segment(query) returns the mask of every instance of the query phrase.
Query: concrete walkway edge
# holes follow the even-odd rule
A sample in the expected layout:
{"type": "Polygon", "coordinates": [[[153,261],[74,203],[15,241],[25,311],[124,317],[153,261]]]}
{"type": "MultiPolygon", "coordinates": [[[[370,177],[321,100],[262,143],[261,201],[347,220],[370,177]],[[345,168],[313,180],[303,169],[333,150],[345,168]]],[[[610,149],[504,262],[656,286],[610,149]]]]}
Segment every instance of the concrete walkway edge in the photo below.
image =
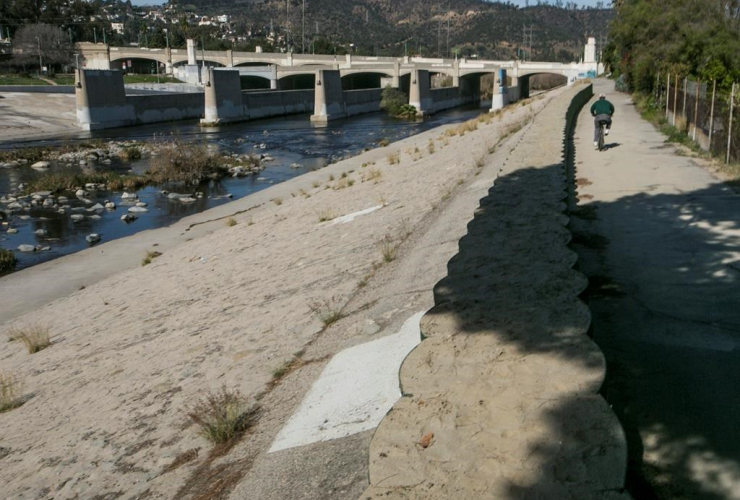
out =
{"type": "Polygon", "coordinates": [[[516,499],[533,498],[586,499],[628,499],[624,486],[627,456],[625,435],[616,417],[598,392],[606,374],[604,356],[587,334],[592,316],[578,296],[587,286],[586,277],[572,269],[578,257],[567,246],[571,238],[566,201],[572,191],[563,158],[568,162],[570,138],[576,115],[592,95],[592,86],[578,85],[554,100],[543,110],[512,153],[459,243],[459,253],[448,262],[448,275],[435,286],[435,306],[422,318],[421,328],[425,338],[400,367],[403,396],[379,425],[370,446],[370,486],[360,499],[516,499]]]}

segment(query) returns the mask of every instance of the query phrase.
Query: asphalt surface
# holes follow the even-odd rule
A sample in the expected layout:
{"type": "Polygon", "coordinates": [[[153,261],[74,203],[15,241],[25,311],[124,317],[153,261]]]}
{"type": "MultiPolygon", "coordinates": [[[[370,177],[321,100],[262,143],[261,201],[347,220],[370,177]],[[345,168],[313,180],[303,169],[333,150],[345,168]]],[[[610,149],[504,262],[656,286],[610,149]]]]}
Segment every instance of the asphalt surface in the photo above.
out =
{"type": "Polygon", "coordinates": [[[630,462],[628,489],[635,499],[740,500],[740,286],[740,196],[694,160],[677,152],[652,126],[640,118],[629,96],[614,92],[612,83],[600,80],[595,83],[594,94],[605,92],[616,108],[612,132],[607,138],[607,150],[600,152],[593,149],[593,122],[587,105],[581,113],[575,137],[576,172],[579,207],[572,222],[581,270],[589,276],[590,287],[586,297],[593,315],[592,334],[608,360],[607,379],[602,392],[619,417],[627,434],[630,462]]]}

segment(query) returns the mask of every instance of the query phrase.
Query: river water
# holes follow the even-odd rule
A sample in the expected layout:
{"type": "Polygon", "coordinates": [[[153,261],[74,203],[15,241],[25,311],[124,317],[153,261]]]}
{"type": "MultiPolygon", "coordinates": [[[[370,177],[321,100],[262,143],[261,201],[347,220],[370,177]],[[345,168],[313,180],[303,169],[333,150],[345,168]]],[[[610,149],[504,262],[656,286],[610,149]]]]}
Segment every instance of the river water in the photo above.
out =
{"type": "MultiPolygon", "coordinates": [[[[73,210],[61,215],[56,210],[37,207],[14,214],[0,226],[0,247],[14,250],[18,259],[17,270],[75,252],[90,246],[85,237],[93,232],[99,234],[103,242],[131,235],[140,231],[169,225],[183,217],[232,201],[332,162],[359,154],[364,150],[376,147],[379,140],[386,139],[393,142],[441,125],[464,121],[478,115],[482,110],[476,106],[441,112],[418,123],[396,120],[379,113],[359,116],[331,122],[326,126],[318,127],[309,123],[308,116],[300,115],[247,122],[203,131],[195,122],[160,124],[96,132],[91,137],[109,140],[133,140],[142,141],[161,140],[163,136],[172,136],[184,141],[204,142],[217,145],[221,151],[233,153],[266,153],[275,158],[260,174],[239,178],[228,178],[196,188],[206,195],[190,205],[169,199],[161,193],[162,187],[147,187],[137,192],[140,201],[147,203],[148,212],[139,214],[135,222],[125,223],[120,219],[128,207],[121,203],[122,192],[96,192],[95,202],[113,201],[119,208],[95,213],[84,211],[81,201],[75,209],[75,196],[69,196],[73,210]],[[20,244],[48,247],[48,250],[27,253],[16,250],[20,244]],[[73,222],[70,216],[76,213],[87,215],[81,222],[73,222]],[[264,144],[266,149],[255,149],[256,144],[264,144]],[[8,234],[8,228],[16,229],[18,233],[8,234]]],[[[29,172],[30,166],[0,170],[0,196],[11,193],[29,172]]],[[[118,162],[108,166],[100,165],[97,169],[144,171],[148,165],[148,159],[127,164],[118,162]]],[[[54,139],[22,144],[26,146],[54,143],[54,139]]],[[[90,137],[89,133],[79,133],[76,138],[90,137]]]]}

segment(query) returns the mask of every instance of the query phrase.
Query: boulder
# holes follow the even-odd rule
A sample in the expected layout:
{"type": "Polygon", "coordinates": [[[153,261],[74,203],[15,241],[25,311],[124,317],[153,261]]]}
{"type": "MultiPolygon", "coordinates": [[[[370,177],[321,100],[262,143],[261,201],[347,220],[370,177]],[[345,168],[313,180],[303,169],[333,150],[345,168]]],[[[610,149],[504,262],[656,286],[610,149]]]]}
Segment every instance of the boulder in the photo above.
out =
{"type": "Polygon", "coordinates": [[[136,193],[132,193],[124,192],[121,197],[124,200],[134,200],[138,199],[138,195],[136,193]]]}
{"type": "Polygon", "coordinates": [[[99,234],[95,233],[88,234],[85,239],[88,243],[93,244],[99,242],[101,238],[99,234]]]}
{"type": "Polygon", "coordinates": [[[194,201],[198,201],[194,198],[190,197],[182,197],[184,198],[179,198],[179,201],[186,204],[196,202],[194,201]]]}
{"type": "Polygon", "coordinates": [[[47,208],[53,207],[54,205],[54,201],[52,198],[48,198],[43,201],[43,206],[47,208]]]}
{"type": "Polygon", "coordinates": [[[105,203],[104,208],[108,210],[114,210],[116,209],[116,205],[114,202],[110,202],[110,201],[105,203]]]}
{"type": "Polygon", "coordinates": [[[136,207],[146,207],[148,203],[140,201],[135,204],[136,207]]]}
{"type": "Polygon", "coordinates": [[[22,244],[17,247],[18,251],[26,253],[32,252],[36,252],[36,248],[34,245],[26,244],[22,244]]]}
{"type": "Polygon", "coordinates": [[[96,203],[96,204],[89,208],[88,207],[88,211],[100,211],[104,210],[105,207],[101,204],[100,203],[96,203]]]}
{"type": "Polygon", "coordinates": [[[39,161],[31,165],[31,169],[32,168],[36,170],[45,170],[49,168],[50,166],[49,162],[43,161],[39,161]]]}
{"type": "Polygon", "coordinates": [[[39,229],[34,232],[34,234],[37,236],[45,236],[48,234],[47,230],[43,229],[39,229]]]}
{"type": "Polygon", "coordinates": [[[7,205],[8,210],[9,209],[12,210],[18,210],[23,209],[23,205],[21,203],[17,202],[13,202],[7,205]]]}
{"type": "Polygon", "coordinates": [[[18,229],[14,228],[8,228],[7,230],[7,234],[16,234],[18,233],[18,229]]]}
{"type": "Polygon", "coordinates": [[[143,213],[148,212],[148,209],[144,207],[134,206],[133,207],[129,207],[128,210],[129,213],[143,213]]]}
{"type": "Polygon", "coordinates": [[[83,189],[78,189],[75,193],[76,197],[80,198],[84,198],[88,196],[89,193],[83,189]]]}
{"type": "Polygon", "coordinates": [[[81,214],[74,214],[70,216],[70,219],[74,222],[79,222],[83,220],[84,220],[85,216],[81,214]]]}
{"type": "Polygon", "coordinates": [[[131,213],[127,213],[121,216],[121,220],[126,223],[132,222],[136,220],[137,218],[137,216],[131,213]]]}

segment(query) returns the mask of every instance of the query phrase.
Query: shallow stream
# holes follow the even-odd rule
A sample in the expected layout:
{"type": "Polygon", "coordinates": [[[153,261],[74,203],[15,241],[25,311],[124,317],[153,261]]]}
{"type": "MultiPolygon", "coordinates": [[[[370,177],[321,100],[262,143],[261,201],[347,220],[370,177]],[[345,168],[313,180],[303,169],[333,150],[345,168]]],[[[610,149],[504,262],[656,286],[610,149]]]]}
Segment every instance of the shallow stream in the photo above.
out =
{"type": "MultiPolygon", "coordinates": [[[[381,138],[393,142],[441,125],[463,121],[478,115],[482,110],[476,106],[443,112],[419,122],[398,121],[381,114],[364,115],[332,122],[323,127],[311,126],[306,115],[300,115],[234,124],[216,129],[203,130],[195,123],[162,124],[103,131],[90,134],[76,134],[71,141],[87,139],[152,141],[171,136],[187,142],[201,141],[217,145],[222,152],[242,154],[248,153],[268,154],[274,158],[260,174],[237,178],[224,178],[183,192],[200,191],[205,195],[188,205],[162,194],[162,186],[150,186],[137,192],[139,200],[147,205],[148,212],[140,213],[137,220],[126,224],[120,219],[130,205],[121,201],[122,192],[96,192],[92,198],[93,203],[115,202],[117,209],[89,211],[90,206],[68,195],[72,209],[61,215],[54,208],[33,207],[13,214],[0,225],[0,247],[15,251],[18,262],[16,270],[50,260],[89,247],[85,237],[92,233],[99,234],[103,242],[131,235],[140,231],[169,225],[181,218],[242,197],[333,162],[359,154],[362,150],[376,147],[381,138]],[[31,252],[21,252],[16,249],[23,244],[48,249],[31,252]],[[85,214],[84,218],[76,222],[71,217],[75,214],[85,214]]],[[[13,191],[31,171],[28,165],[14,168],[0,168],[0,197],[13,191]]],[[[148,167],[149,159],[126,163],[115,160],[109,165],[97,164],[92,167],[97,171],[109,170],[142,172],[148,167]]],[[[11,145],[5,143],[1,148],[54,144],[58,139],[11,145]]]]}

